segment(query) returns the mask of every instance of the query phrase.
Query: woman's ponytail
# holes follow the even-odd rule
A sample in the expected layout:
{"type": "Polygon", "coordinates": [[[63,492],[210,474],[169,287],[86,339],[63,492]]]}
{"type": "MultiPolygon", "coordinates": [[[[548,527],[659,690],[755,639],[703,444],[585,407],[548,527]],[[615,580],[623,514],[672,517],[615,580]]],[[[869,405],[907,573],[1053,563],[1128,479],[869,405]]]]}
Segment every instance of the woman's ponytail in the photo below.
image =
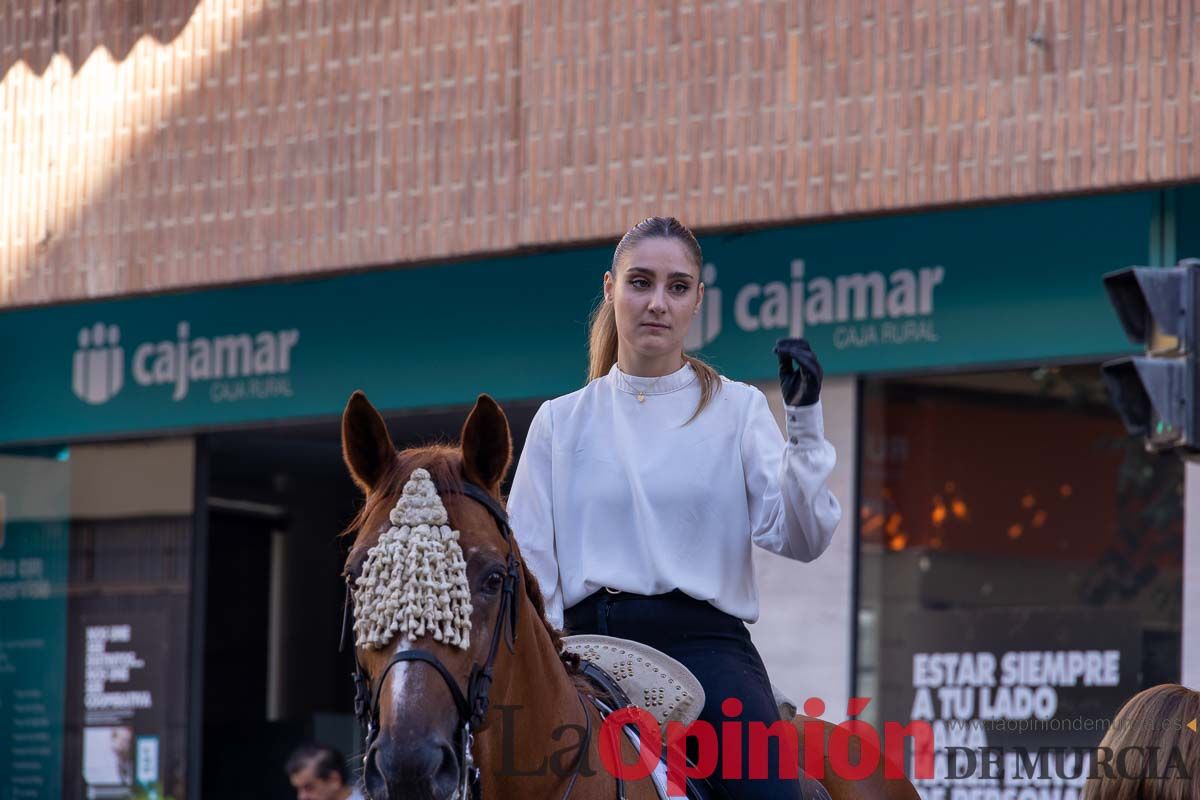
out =
{"type": "Polygon", "coordinates": [[[591,314],[589,332],[589,351],[588,382],[607,374],[617,361],[618,339],[613,305],[604,301],[603,295],[591,314]]]}

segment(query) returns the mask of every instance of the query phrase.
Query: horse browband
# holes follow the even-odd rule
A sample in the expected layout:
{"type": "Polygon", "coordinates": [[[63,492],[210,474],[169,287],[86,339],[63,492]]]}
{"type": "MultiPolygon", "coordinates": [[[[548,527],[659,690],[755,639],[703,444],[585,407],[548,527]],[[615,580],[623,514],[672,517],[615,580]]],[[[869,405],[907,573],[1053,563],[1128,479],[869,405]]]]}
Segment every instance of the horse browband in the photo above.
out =
{"type": "MultiPolygon", "coordinates": [[[[447,487],[444,491],[463,495],[483,505],[496,522],[502,537],[508,544],[507,566],[496,628],[484,666],[473,665],[466,696],[450,672],[435,655],[425,650],[411,649],[395,653],[381,674],[374,691],[355,651],[355,714],[366,730],[364,760],[371,759],[378,732],[380,692],[389,672],[396,664],[410,661],[426,663],[434,668],[448,687],[459,714],[457,729],[462,749],[459,766],[464,789],[469,785],[470,796],[476,800],[480,797],[480,773],[473,765],[471,750],[473,740],[472,731],[480,727],[488,709],[493,668],[500,640],[504,639],[509,652],[513,653],[517,633],[519,605],[515,595],[519,569],[507,513],[489,493],[469,481],[454,487],[447,487]]],[[[586,731],[572,777],[563,796],[568,798],[580,773],[591,737],[591,719],[584,706],[586,731]]],[[[339,650],[344,650],[348,625],[353,606],[352,583],[355,576],[347,575],[346,597],[339,650]]]]}

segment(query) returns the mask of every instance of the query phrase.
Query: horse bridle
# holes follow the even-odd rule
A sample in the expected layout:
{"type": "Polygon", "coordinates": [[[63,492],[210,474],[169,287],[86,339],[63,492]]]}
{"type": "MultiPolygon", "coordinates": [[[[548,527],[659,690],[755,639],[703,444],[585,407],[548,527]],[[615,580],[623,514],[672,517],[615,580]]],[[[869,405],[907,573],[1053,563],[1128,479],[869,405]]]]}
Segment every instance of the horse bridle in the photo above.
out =
{"type": "MultiPolygon", "coordinates": [[[[486,661],[472,666],[465,695],[457,681],[437,656],[426,650],[410,649],[395,653],[384,669],[374,690],[355,650],[355,714],[365,730],[364,765],[374,758],[376,741],[379,734],[379,707],[381,690],[391,669],[399,663],[418,662],[432,666],[441,677],[449,690],[458,712],[456,731],[459,750],[456,754],[461,782],[455,797],[459,800],[481,800],[480,773],[473,760],[473,732],[481,727],[489,706],[489,694],[493,678],[493,669],[500,641],[504,640],[509,652],[513,653],[517,635],[519,607],[516,596],[520,564],[515,552],[513,533],[506,512],[490,494],[473,483],[463,482],[459,486],[439,488],[439,492],[455,492],[478,502],[491,514],[508,546],[505,575],[495,629],[486,661]]],[[[586,721],[586,730],[574,771],[563,797],[567,798],[574,786],[586,757],[591,735],[591,719],[580,698],[586,721]]],[[[344,651],[353,605],[353,575],[347,575],[347,581],[340,649],[344,651]]]]}

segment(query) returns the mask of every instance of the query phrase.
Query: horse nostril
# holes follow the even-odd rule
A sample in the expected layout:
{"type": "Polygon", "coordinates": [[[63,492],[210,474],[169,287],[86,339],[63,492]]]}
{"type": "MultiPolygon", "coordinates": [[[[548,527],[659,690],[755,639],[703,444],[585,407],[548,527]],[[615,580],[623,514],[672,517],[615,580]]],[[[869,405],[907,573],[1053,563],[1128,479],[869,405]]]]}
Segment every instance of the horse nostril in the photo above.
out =
{"type": "Polygon", "coordinates": [[[403,746],[383,745],[368,760],[365,771],[365,783],[372,800],[384,800],[388,798],[419,798],[433,800],[449,800],[457,791],[460,774],[457,756],[454,750],[444,739],[432,737],[424,741],[403,746]]]}
{"type": "Polygon", "coordinates": [[[447,743],[441,742],[438,746],[441,751],[441,763],[433,777],[433,785],[436,797],[449,798],[453,796],[458,786],[460,778],[459,767],[455,752],[447,743]]]}
{"type": "Polygon", "coordinates": [[[387,782],[378,763],[379,751],[373,745],[364,759],[363,780],[366,796],[370,800],[387,800],[388,796],[387,782]]]}

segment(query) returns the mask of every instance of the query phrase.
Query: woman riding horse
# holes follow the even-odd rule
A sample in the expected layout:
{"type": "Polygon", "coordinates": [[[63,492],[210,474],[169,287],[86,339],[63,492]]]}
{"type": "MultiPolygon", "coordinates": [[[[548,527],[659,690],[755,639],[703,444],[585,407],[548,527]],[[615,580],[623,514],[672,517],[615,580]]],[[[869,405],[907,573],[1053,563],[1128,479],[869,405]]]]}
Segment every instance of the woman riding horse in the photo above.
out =
{"type": "MultiPolygon", "coordinates": [[[[543,403],[531,425],[509,498],[509,515],[526,564],[541,585],[550,622],[573,633],[605,634],[637,641],[661,650],[688,666],[702,684],[708,701],[700,718],[721,732],[728,721],[772,723],[780,720],[767,673],[744,623],[756,621],[759,611],[752,564],[751,544],[795,560],[812,561],[827,548],[842,512],[826,484],[835,462],[834,447],[824,438],[820,394],[822,371],[810,347],[800,338],[777,342],[788,439],[783,440],[763,392],[746,384],[730,381],[701,360],[683,353],[683,342],[704,295],[701,248],[692,233],[676,219],[654,217],[641,222],[622,237],[603,280],[603,298],[591,320],[589,382],[583,389],[543,403]]],[[[781,775],[777,754],[771,753],[767,778],[723,780],[724,789],[734,798],[801,798],[799,781],[781,775]]],[[[751,764],[743,736],[741,764],[751,764]]]]}
{"type": "MultiPolygon", "coordinates": [[[[363,755],[364,794],[372,800],[526,800],[533,797],[566,800],[648,800],[659,797],[647,780],[622,781],[602,764],[605,727],[573,660],[565,657],[560,631],[546,621],[543,594],[524,562],[503,507],[500,486],[511,464],[512,442],[505,414],[487,395],[481,395],[463,425],[460,444],[395,450],[382,417],[360,391],[351,396],[342,420],[343,451],[350,473],[365,495],[365,504],[348,528],[355,540],[345,565],[349,591],[343,635],[350,635],[355,651],[356,710],[367,735],[363,755]]],[[[806,767],[811,735],[822,755],[820,779],[832,800],[920,800],[905,778],[887,779],[882,762],[864,779],[844,778],[830,756],[829,742],[847,733],[824,721],[799,717],[792,723],[806,767]]],[[[844,744],[852,764],[871,761],[870,745],[852,733],[844,744]]],[[[620,761],[632,765],[636,749],[625,740],[620,761]]],[[[806,795],[816,798],[825,791],[807,780],[806,795]]]]}

